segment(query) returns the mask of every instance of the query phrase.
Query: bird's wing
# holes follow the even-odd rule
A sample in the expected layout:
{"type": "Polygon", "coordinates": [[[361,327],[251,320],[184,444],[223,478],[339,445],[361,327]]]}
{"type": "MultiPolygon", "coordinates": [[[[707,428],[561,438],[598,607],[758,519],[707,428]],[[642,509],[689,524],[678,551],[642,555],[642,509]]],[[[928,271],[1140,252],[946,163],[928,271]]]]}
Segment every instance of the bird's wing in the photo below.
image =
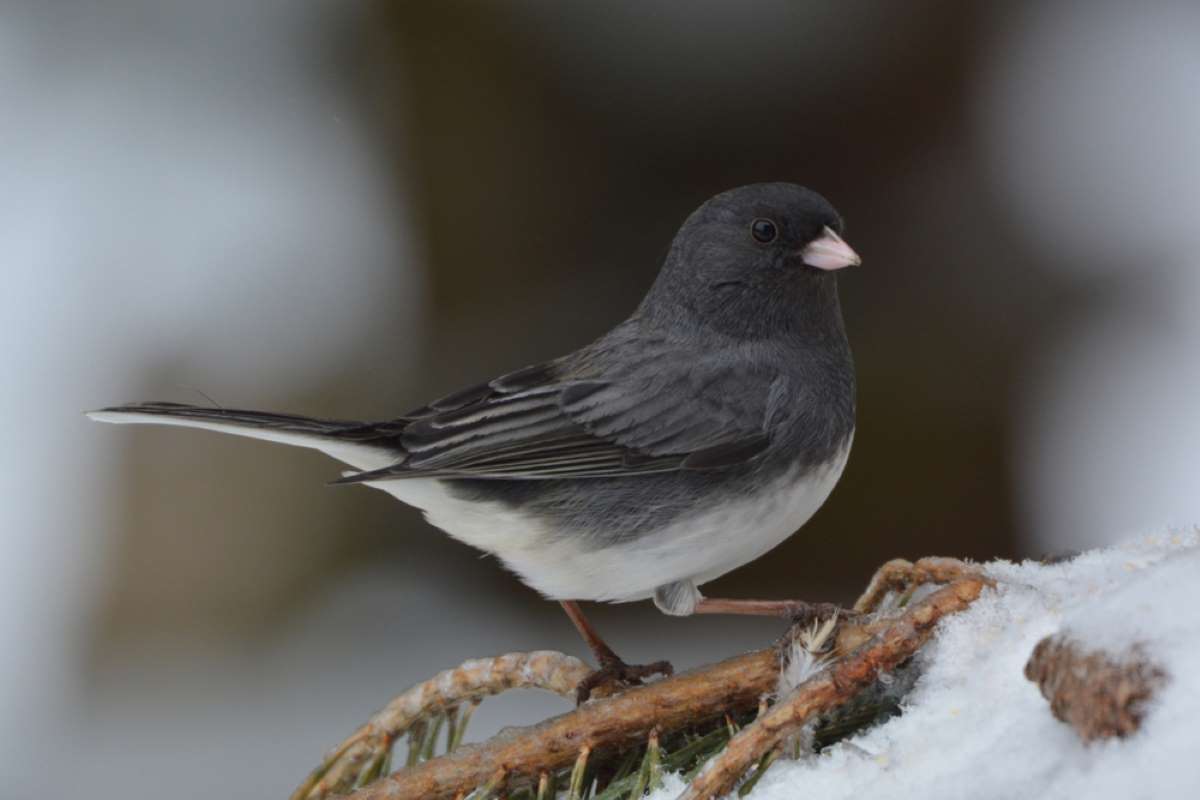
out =
{"type": "Polygon", "coordinates": [[[408,415],[399,439],[407,456],[390,467],[346,476],[341,482],[359,482],[424,477],[496,478],[530,480],[623,476],[681,470],[714,469],[749,461],[769,444],[763,429],[771,386],[769,377],[706,365],[663,365],[648,359],[643,367],[629,369],[613,379],[582,379],[565,372],[556,362],[530,367],[449,396],[408,415]]]}

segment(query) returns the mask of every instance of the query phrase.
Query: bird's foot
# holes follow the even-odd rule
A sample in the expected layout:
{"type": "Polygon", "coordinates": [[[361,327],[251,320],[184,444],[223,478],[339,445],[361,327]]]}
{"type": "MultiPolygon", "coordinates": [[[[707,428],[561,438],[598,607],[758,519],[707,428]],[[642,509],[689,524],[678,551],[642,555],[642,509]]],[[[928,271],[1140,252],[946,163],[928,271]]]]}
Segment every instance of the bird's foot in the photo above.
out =
{"type": "Polygon", "coordinates": [[[584,704],[596,690],[602,690],[605,695],[614,694],[623,689],[631,686],[640,685],[645,678],[658,674],[668,677],[673,674],[673,665],[667,661],[659,661],[642,665],[628,665],[616,656],[609,658],[601,658],[601,667],[579,682],[576,691],[577,704],[584,704]]]}
{"type": "Polygon", "coordinates": [[[831,603],[822,602],[818,603],[813,603],[802,601],[786,601],[788,606],[786,615],[794,625],[810,625],[834,618],[843,621],[855,619],[861,616],[860,612],[831,603]]]}

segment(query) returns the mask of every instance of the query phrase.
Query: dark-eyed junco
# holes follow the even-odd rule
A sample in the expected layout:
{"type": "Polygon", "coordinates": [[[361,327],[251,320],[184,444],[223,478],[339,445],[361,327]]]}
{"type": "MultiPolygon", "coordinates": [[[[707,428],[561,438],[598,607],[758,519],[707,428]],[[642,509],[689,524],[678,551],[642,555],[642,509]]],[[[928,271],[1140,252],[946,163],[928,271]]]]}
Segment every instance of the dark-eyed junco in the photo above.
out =
{"type": "Polygon", "coordinates": [[[391,420],[367,423],[165,403],[132,404],[95,411],[90,416],[106,422],[171,424],[203,428],[317,449],[353,467],[338,483],[365,483],[423,510],[428,521],[460,540],[496,556],[530,586],[561,603],[603,667],[581,693],[603,680],[633,681],[670,665],[626,666],[591,628],[576,600],[623,602],[650,598],[667,614],[718,613],[785,614],[798,608],[796,602],[704,599],[697,587],[764,554],[802,526],[826,499],[844,469],[854,432],[855,376],[838,300],[835,271],[860,261],[840,236],[842,220],[824,197],[796,184],[770,183],[739,187],[711,198],[685,220],[650,291],[633,315],[591,344],[569,355],[502,375],[391,420]]]}

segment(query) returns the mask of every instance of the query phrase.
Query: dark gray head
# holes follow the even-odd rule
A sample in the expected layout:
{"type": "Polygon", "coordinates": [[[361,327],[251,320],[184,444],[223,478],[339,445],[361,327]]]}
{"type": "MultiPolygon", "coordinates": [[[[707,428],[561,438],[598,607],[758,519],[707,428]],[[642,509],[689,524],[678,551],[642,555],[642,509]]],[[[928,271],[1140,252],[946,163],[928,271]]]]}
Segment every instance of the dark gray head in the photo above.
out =
{"type": "Polygon", "coordinates": [[[831,325],[842,331],[837,301],[835,270],[859,263],[859,257],[841,240],[842,219],[828,202],[815,192],[789,182],[745,185],[714,196],[690,215],[678,231],[659,276],[636,315],[646,323],[671,325],[677,318],[686,317],[690,323],[738,337],[759,338],[780,334],[819,335],[831,325]]]}

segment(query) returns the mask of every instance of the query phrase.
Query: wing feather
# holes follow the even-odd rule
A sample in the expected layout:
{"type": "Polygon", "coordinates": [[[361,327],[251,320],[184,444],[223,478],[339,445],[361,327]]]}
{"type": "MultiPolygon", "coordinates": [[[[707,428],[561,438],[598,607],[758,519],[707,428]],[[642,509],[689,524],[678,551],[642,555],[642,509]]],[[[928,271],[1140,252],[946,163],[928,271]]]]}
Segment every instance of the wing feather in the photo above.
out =
{"type": "Polygon", "coordinates": [[[647,357],[644,362],[607,381],[580,376],[556,361],[532,366],[450,395],[405,416],[399,439],[408,456],[392,467],[349,475],[338,482],[362,482],[427,477],[539,480],[638,475],[685,469],[718,469],[749,461],[770,444],[763,431],[772,376],[739,371],[700,361],[692,369],[681,363],[663,364],[662,359],[647,357]]]}

